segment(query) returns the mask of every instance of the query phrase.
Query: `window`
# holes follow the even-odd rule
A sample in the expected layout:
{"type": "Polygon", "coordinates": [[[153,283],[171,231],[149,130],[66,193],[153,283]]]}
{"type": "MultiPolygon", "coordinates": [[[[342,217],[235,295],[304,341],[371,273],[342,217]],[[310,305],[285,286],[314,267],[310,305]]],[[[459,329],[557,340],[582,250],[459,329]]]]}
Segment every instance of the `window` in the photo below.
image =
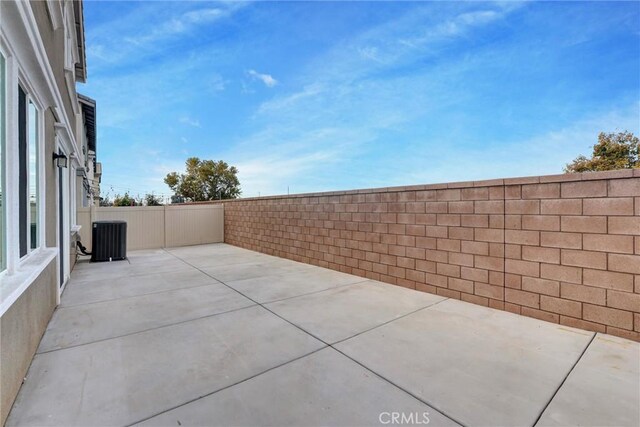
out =
{"type": "Polygon", "coordinates": [[[38,200],[38,113],[36,107],[29,99],[24,89],[19,85],[18,108],[18,130],[19,200],[19,251],[20,257],[26,256],[29,250],[39,247],[38,228],[39,205],[38,200]]]}
{"type": "Polygon", "coordinates": [[[5,208],[6,204],[4,199],[5,195],[5,169],[4,165],[5,159],[5,117],[6,109],[5,86],[6,82],[5,73],[5,58],[0,54],[0,272],[6,270],[6,221],[5,208]]]}
{"type": "Polygon", "coordinates": [[[27,97],[25,92],[21,86],[19,86],[18,101],[18,159],[19,171],[18,175],[19,181],[19,195],[18,200],[19,204],[18,208],[19,214],[19,254],[21,258],[26,255],[28,251],[28,232],[27,223],[28,213],[27,209],[28,179],[27,138],[27,97]]]}
{"type": "Polygon", "coordinates": [[[29,128],[29,150],[28,154],[29,158],[29,205],[30,227],[30,245],[31,249],[39,248],[38,224],[39,214],[38,189],[38,158],[39,154],[38,149],[38,117],[37,110],[34,104],[30,101],[28,114],[29,128]]]}

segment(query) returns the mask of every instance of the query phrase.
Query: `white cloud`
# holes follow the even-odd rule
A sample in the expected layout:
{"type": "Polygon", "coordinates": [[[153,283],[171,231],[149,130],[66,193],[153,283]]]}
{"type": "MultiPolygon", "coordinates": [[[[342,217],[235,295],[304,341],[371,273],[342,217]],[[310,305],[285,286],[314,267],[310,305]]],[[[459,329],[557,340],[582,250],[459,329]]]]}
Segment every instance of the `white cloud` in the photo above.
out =
{"type": "Polygon", "coordinates": [[[236,165],[239,171],[239,177],[242,184],[244,197],[252,197],[258,194],[264,195],[285,194],[288,188],[293,192],[307,191],[298,185],[300,175],[315,168],[319,164],[325,164],[338,161],[340,157],[339,152],[318,150],[300,155],[287,156],[283,153],[241,161],[236,165]]]}
{"type": "Polygon", "coordinates": [[[482,10],[484,11],[479,11],[463,13],[457,16],[457,20],[467,25],[479,25],[488,23],[501,17],[501,14],[493,10],[482,10]]]}
{"type": "Polygon", "coordinates": [[[247,72],[249,76],[251,76],[254,80],[258,80],[265,84],[268,87],[273,87],[278,84],[278,81],[270,75],[268,74],[263,74],[258,72],[254,70],[250,70],[247,72]]]}
{"type": "MultiPolygon", "coordinates": [[[[498,51],[487,49],[467,55],[448,57],[413,71],[416,58],[436,58],[457,38],[471,38],[477,30],[494,24],[508,14],[512,9],[482,7],[480,11],[457,10],[446,17],[434,17],[434,26],[429,26],[425,17],[404,17],[391,24],[370,31],[342,44],[313,61],[297,78],[300,83],[298,90],[273,97],[260,105],[253,119],[258,131],[228,154],[228,158],[239,167],[245,197],[285,193],[288,185],[296,192],[342,189],[335,176],[348,176],[348,188],[412,184],[562,172],[562,166],[580,153],[588,153],[600,130],[606,131],[613,126],[637,128],[638,104],[628,111],[601,112],[594,117],[587,117],[555,132],[549,132],[551,120],[541,124],[540,134],[498,141],[494,144],[479,140],[460,141],[460,138],[473,138],[473,133],[454,128],[444,137],[437,116],[456,124],[456,114],[465,122],[473,122],[473,111],[464,110],[467,99],[477,102],[462,83],[509,50],[510,46],[498,51]],[[384,73],[399,68],[406,73],[384,73]],[[386,157],[380,158],[379,152],[390,152],[386,157]]],[[[518,117],[504,124],[504,128],[517,128],[518,117]]]]}
{"type": "Polygon", "coordinates": [[[425,26],[426,29],[419,31],[405,32],[400,29],[404,27],[411,29],[422,26],[414,24],[413,18],[423,19],[419,16],[410,16],[404,19],[411,21],[403,25],[402,22],[394,22],[395,26],[380,28],[381,34],[374,38],[372,34],[360,43],[370,43],[369,37],[373,40],[386,40],[385,33],[390,36],[398,35],[394,42],[382,43],[378,46],[368,46],[364,48],[356,48],[362,56],[364,52],[368,52],[370,57],[381,63],[412,61],[415,55],[423,51],[437,52],[439,44],[455,37],[463,37],[475,28],[488,25],[506,16],[521,6],[501,5],[496,9],[480,10],[455,14],[454,16],[439,20],[425,26]]]}
{"type": "Polygon", "coordinates": [[[116,19],[107,20],[101,24],[87,29],[87,56],[93,70],[106,66],[120,63],[130,65],[132,61],[138,61],[166,49],[165,43],[180,37],[191,36],[202,27],[222,20],[231,16],[249,3],[221,1],[216,3],[216,7],[201,7],[199,2],[143,2],[129,13],[124,13],[116,19]]]}
{"type": "MultiPolygon", "coordinates": [[[[392,181],[389,185],[405,185],[415,183],[432,183],[540,175],[549,174],[561,174],[564,166],[580,154],[589,156],[600,132],[634,131],[638,129],[638,117],[640,113],[640,104],[636,102],[624,108],[618,108],[586,116],[559,129],[550,130],[524,138],[504,141],[499,144],[485,144],[465,150],[459,150],[449,141],[430,141],[431,145],[440,146],[436,156],[417,155],[411,160],[402,162],[397,171],[391,171],[392,181]],[[429,163],[429,168],[421,168],[417,165],[429,163]]],[[[407,147],[415,153],[421,153],[416,147],[407,147]]],[[[406,150],[397,155],[406,157],[406,150]]]]}
{"type": "Polygon", "coordinates": [[[187,116],[184,116],[179,119],[179,121],[180,123],[194,127],[201,127],[199,120],[195,119],[192,118],[187,116]]]}
{"type": "Polygon", "coordinates": [[[318,83],[314,83],[303,87],[301,91],[280,97],[274,98],[261,104],[258,110],[259,113],[263,113],[285,109],[306,98],[318,96],[325,90],[322,84],[318,83]]]}
{"type": "MultiPolygon", "coordinates": [[[[473,39],[477,31],[502,19],[511,10],[502,6],[451,3],[445,14],[434,13],[427,7],[420,13],[412,13],[344,41],[305,65],[290,82],[295,89],[270,98],[259,106],[244,128],[250,134],[237,135],[225,152],[204,153],[198,149],[198,141],[180,148],[191,148],[192,154],[207,158],[223,158],[239,168],[244,197],[286,193],[288,185],[292,192],[299,192],[423,183],[560,172],[564,164],[580,153],[587,154],[599,131],[610,131],[617,126],[637,129],[638,104],[628,111],[604,112],[551,132],[549,123],[559,121],[542,119],[538,130],[493,144],[473,135],[473,130],[462,129],[477,112],[466,107],[466,100],[476,109],[478,95],[468,90],[468,83],[489,64],[498,69],[509,56],[510,48],[479,47],[462,55],[443,55],[452,43],[473,39]],[[436,131],[445,119],[451,122],[450,133],[436,131]],[[336,177],[345,178],[343,188],[336,177]]],[[[261,85],[272,88],[280,83],[272,76],[252,69],[236,82],[246,94],[261,85]]],[[[171,93],[178,79],[188,82],[197,68],[191,60],[185,69],[168,72],[163,69],[156,79],[168,76],[163,88],[171,93]]],[[[218,66],[211,62],[203,73],[201,91],[223,91],[228,84],[219,74],[208,74],[218,66]]],[[[182,116],[180,124],[199,127],[199,120],[182,116]]],[[[514,116],[512,123],[502,124],[507,129],[520,129],[516,122],[529,120],[514,116]]],[[[136,84],[150,80],[141,74],[131,81],[132,90],[138,90],[136,84]]],[[[160,167],[165,174],[170,170],[183,170],[184,164],[160,167]]],[[[156,94],[160,91],[149,82],[144,92],[156,94]]],[[[123,120],[120,116],[105,113],[105,120],[123,120]]],[[[514,107],[514,115],[529,112],[526,108],[514,107]]],[[[163,98],[173,100],[183,94],[177,91],[163,98]]],[[[125,90],[119,105],[126,105],[129,97],[125,90]]],[[[144,100],[144,104],[156,108],[157,101],[144,100]]],[[[108,50],[96,49],[95,56],[106,54],[108,50]]],[[[573,109],[567,117],[580,117],[573,109]]],[[[167,122],[175,121],[173,114],[167,122]]]]}
{"type": "Polygon", "coordinates": [[[357,48],[358,52],[363,58],[372,60],[378,62],[382,62],[378,56],[378,48],[376,47],[365,47],[361,48],[357,48]]]}
{"type": "Polygon", "coordinates": [[[192,11],[185,13],[179,21],[183,24],[196,24],[210,22],[216,20],[225,15],[228,12],[225,10],[214,8],[208,8],[206,9],[201,9],[192,11]]]}
{"type": "Polygon", "coordinates": [[[206,83],[208,88],[213,92],[219,92],[224,91],[228,82],[223,77],[218,74],[212,74],[208,79],[206,83]]]}
{"type": "Polygon", "coordinates": [[[165,22],[153,27],[153,29],[147,33],[125,38],[125,40],[135,45],[139,45],[148,44],[163,39],[182,34],[189,31],[193,28],[200,25],[213,22],[228,15],[229,11],[216,8],[206,8],[187,12],[176,18],[173,18],[165,22]]]}
{"type": "Polygon", "coordinates": [[[326,190],[334,178],[333,171],[336,167],[343,170],[349,168],[349,160],[361,145],[371,140],[371,133],[346,126],[319,128],[289,134],[281,127],[264,130],[251,136],[224,154],[224,158],[239,168],[239,176],[243,191],[243,197],[251,197],[259,194],[263,195],[285,194],[288,186],[292,193],[326,190]],[[303,179],[309,176],[313,176],[313,180],[303,179]]]}
{"type": "MultiPolygon", "coordinates": [[[[376,147],[383,133],[401,132],[405,125],[424,117],[430,112],[460,101],[460,91],[448,83],[451,77],[466,74],[473,65],[466,61],[459,64],[446,63],[446,78],[442,78],[443,69],[438,65],[431,69],[388,77],[383,70],[414,63],[416,57],[440,48],[452,35],[452,30],[442,27],[425,40],[421,28],[425,28],[425,20],[432,19],[427,12],[422,16],[405,16],[391,23],[366,31],[353,39],[342,43],[310,63],[305,72],[297,76],[302,89],[271,98],[259,106],[253,119],[258,131],[230,150],[225,157],[238,166],[244,196],[283,194],[289,185],[292,192],[302,192],[341,189],[334,176],[349,173],[348,187],[387,185],[398,176],[406,176],[407,170],[400,169],[394,177],[386,173],[389,165],[361,166],[372,160],[363,160],[382,148],[376,147]],[[411,41],[406,46],[398,41],[402,38],[411,41]],[[376,75],[381,70],[384,77],[376,75]]],[[[455,36],[465,36],[467,28],[489,24],[494,17],[491,13],[463,14],[457,11],[444,19],[434,19],[434,27],[443,22],[455,23],[455,36]]],[[[251,69],[246,73],[254,79],[265,75],[251,69]]],[[[398,151],[403,151],[404,142],[398,140],[398,151]]],[[[415,156],[404,154],[409,159],[415,156]]]]}

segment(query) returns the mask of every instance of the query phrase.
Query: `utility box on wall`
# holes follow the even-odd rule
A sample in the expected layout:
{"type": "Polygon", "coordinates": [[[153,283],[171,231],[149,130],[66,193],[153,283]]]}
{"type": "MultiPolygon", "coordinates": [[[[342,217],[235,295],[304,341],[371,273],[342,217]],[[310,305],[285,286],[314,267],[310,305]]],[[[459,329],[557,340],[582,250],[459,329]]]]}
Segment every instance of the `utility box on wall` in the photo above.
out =
{"type": "Polygon", "coordinates": [[[91,262],[101,262],[127,259],[126,258],[127,221],[95,221],[92,225],[92,249],[91,262]]]}

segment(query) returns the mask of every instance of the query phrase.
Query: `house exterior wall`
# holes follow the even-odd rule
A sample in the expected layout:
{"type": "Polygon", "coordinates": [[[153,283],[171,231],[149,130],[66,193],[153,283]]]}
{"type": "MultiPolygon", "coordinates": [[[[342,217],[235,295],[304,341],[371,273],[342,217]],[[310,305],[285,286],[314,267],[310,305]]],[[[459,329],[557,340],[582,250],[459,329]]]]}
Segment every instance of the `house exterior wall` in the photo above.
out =
{"type": "MultiPolygon", "coordinates": [[[[22,2],[2,1],[0,5],[0,51],[7,62],[7,96],[5,145],[9,157],[2,159],[7,185],[5,194],[7,229],[7,251],[13,254],[6,270],[0,272],[0,426],[4,423],[51,316],[60,298],[59,268],[62,263],[68,277],[73,262],[71,228],[72,192],[76,191],[71,183],[75,180],[74,167],[80,167],[84,160],[79,145],[77,119],[77,97],[73,72],[65,71],[65,21],[56,30],[47,8],[49,4],[63,12],[65,7],[72,11],[77,2],[34,1],[22,2]],[[38,228],[44,231],[38,238],[40,246],[22,258],[16,257],[17,195],[15,157],[17,116],[11,113],[18,81],[25,84],[30,96],[38,106],[40,124],[38,156],[39,168],[39,202],[42,213],[39,217],[38,228]],[[65,179],[67,197],[63,206],[65,211],[64,234],[59,233],[58,170],[51,157],[60,147],[69,158],[69,167],[62,169],[65,179]],[[61,238],[65,242],[66,252],[72,255],[61,259],[58,250],[61,238]],[[39,60],[38,43],[44,48],[44,68],[39,60]],[[71,152],[76,154],[75,161],[70,158],[71,152]]],[[[75,32],[75,25],[70,29],[75,32]]]]}
{"type": "Polygon", "coordinates": [[[225,242],[249,249],[377,280],[570,326],[640,340],[640,169],[623,171],[504,179],[485,181],[230,200],[225,201],[225,242]]]}
{"type": "Polygon", "coordinates": [[[33,355],[36,351],[56,304],[56,262],[51,262],[32,284],[9,309],[0,319],[0,346],[2,350],[0,354],[0,385],[2,392],[0,396],[0,424],[4,424],[14,400],[27,373],[33,355]]]}
{"type": "MultiPolygon", "coordinates": [[[[45,198],[45,241],[47,247],[57,247],[58,223],[58,207],[56,198],[57,190],[57,185],[58,171],[53,162],[45,162],[45,193],[50,196],[45,198]]],[[[55,118],[50,108],[45,113],[45,129],[44,133],[45,145],[45,153],[53,153],[56,149],[56,133],[54,128],[55,118]]]]}
{"type": "MultiPolygon", "coordinates": [[[[66,23],[55,30],[50,19],[46,1],[31,0],[29,3],[35,17],[40,35],[42,39],[50,66],[55,77],[55,83],[59,89],[62,96],[63,105],[59,107],[64,108],[66,114],[70,121],[72,131],[75,138],[79,139],[77,122],[78,118],[76,115],[79,111],[75,86],[75,78],[71,79],[72,84],[68,85],[66,81],[65,70],[65,27],[66,23]]],[[[57,2],[64,4],[63,8],[73,8],[73,1],[67,1],[63,2],[57,2]]],[[[70,29],[75,32],[75,27],[70,29]]]]}

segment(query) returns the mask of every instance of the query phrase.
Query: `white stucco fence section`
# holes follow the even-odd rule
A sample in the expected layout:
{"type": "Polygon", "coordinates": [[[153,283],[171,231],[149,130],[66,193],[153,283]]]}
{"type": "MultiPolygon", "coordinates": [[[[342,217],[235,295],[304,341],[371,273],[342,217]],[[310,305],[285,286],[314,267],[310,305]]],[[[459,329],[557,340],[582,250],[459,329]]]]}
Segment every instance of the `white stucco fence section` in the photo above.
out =
{"type": "Polygon", "coordinates": [[[80,234],[83,245],[90,250],[92,246],[91,225],[93,221],[108,220],[123,220],[127,222],[127,250],[150,249],[224,242],[224,206],[219,204],[194,204],[192,205],[178,205],[130,207],[101,207],[79,208],[77,212],[77,223],[81,226],[80,234]]]}

